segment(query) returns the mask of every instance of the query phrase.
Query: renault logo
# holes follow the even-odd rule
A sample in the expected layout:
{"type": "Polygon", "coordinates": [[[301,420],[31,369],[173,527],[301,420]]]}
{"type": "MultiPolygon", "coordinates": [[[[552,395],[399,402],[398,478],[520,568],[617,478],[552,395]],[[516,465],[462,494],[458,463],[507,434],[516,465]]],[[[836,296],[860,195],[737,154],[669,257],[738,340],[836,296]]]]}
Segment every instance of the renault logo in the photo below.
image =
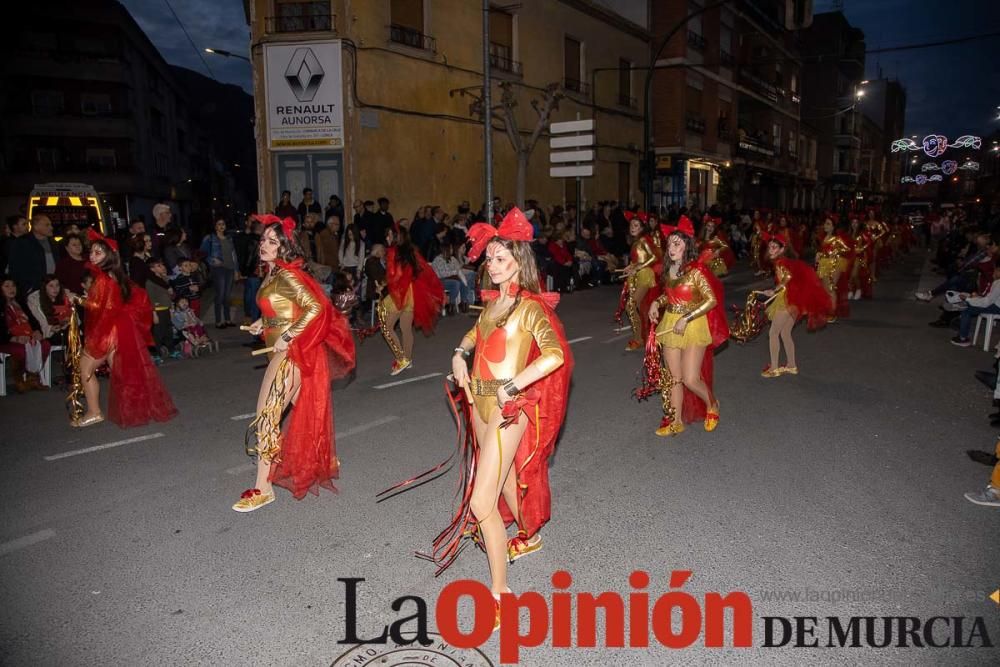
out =
{"type": "Polygon", "coordinates": [[[308,102],[312,101],[321,83],[325,73],[320,63],[310,48],[303,47],[295,50],[286,69],[284,76],[297,100],[301,102],[308,102]]]}

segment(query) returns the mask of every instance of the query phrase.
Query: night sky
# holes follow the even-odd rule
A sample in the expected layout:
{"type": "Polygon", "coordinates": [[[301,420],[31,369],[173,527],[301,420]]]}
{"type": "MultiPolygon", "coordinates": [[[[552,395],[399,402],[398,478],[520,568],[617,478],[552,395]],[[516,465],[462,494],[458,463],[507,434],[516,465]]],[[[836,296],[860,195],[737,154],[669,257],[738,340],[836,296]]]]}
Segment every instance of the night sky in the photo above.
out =
{"type": "MultiPolygon", "coordinates": [[[[1000,49],[1000,36],[960,44],[867,55],[867,77],[877,79],[880,66],[882,77],[898,78],[908,91],[906,133],[920,135],[939,133],[951,137],[968,134],[986,135],[999,128],[1000,70],[995,63],[1000,49]]],[[[848,21],[865,32],[868,49],[900,46],[1000,31],[1000,0],[841,0],[848,21]]],[[[248,55],[249,32],[241,0],[169,0],[200,51],[209,46],[248,55]]],[[[177,24],[163,0],[121,0],[168,62],[206,73],[205,67],[177,24]]],[[[252,93],[250,65],[242,60],[203,54],[218,81],[237,84],[252,93]]],[[[833,10],[837,0],[815,0],[816,13],[833,10]]]]}

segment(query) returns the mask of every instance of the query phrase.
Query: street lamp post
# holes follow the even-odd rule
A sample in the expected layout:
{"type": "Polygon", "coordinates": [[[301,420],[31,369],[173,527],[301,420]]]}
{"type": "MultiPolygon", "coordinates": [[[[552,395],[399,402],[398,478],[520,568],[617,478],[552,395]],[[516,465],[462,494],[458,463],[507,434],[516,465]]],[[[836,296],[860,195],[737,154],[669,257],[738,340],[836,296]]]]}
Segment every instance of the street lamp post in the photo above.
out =
{"type": "Polygon", "coordinates": [[[218,55],[229,58],[235,58],[243,60],[249,63],[251,62],[249,58],[226,50],[209,48],[205,48],[206,52],[218,55]]]}
{"type": "Polygon", "coordinates": [[[490,10],[490,0],[483,0],[482,5],[483,72],[483,93],[482,97],[483,115],[484,149],[484,181],[486,202],[485,211],[488,224],[492,223],[494,211],[492,209],[493,204],[492,123],[491,79],[489,14],[490,10]]]}

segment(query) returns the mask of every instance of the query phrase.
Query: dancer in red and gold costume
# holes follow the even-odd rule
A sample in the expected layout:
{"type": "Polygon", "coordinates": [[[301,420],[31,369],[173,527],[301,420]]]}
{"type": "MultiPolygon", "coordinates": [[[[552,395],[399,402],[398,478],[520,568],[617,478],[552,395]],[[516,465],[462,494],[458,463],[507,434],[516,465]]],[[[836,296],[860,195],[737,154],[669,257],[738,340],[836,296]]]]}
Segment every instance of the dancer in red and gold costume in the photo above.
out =
{"type": "Polygon", "coordinates": [[[761,375],[770,378],[785,374],[798,374],[792,330],[799,319],[806,318],[810,331],[825,325],[833,307],[832,300],[813,268],[802,261],[785,256],[788,241],[783,235],[768,235],[768,255],[774,266],[776,287],[762,292],[772,300],[766,310],[771,323],[769,334],[770,364],[761,375]],[[782,344],[784,345],[787,363],[783,366],[778,363],[782,344]]]}
{"type": "Polygon", "coordinates": [[[883,221],[879,220],[874,209],[867,209],[865,226],[872,235],[873,245],[873,250],[872,254],[874,261],[871,268],[873,282],[877,280],[877,276],[880,271],[888,266],[892,258],[892,250],[889,228],[883,221]]]}
{"type": "MultiPolygon", "coordinates": [[[[559,298],[557,294],[540,293],[538,274],[530,242],[534,231],[521,211],[513,207],[497,228],[481,223],[472,226],[468,233],[472,244],[468,258],[473,262],[485,249],[486,287],[481,294],[486,305],[474,328],[463,337],[453,356],[452,369],[455,384],[464,391],[464,398],[458,401],[473,452],[463,502],[451,525],[435,541],[434,559],[446,568],[457,555],[462,537],[471,533],[486,550],[494,598],[508,591],[507,563],[542,548],[540,530],[551,518],[548,463],[564,419],[573,361],[563,328],[553,309],[559,298]],[[517,536],[509,540],[504,526],[517,522],[517,536]],[[466,359],[472,355],[471,373],[466,359]]],[[[495,621],[499,625],[499,605],[495,621]]]]}
{"type": "Polygon", "coordinates": [[[662,436],[676,435],[684,431],[684,424],[704,419],[705,431],[715,430],[719,420],[719,404],[713,392],[713,350],[730,336],[725,316],[723,287],[711,270],[699,261],[692,222],[682,215],[676,227],[664,226],[663,231],[667,241],[667,258],[662,280],[663,292],[647,310],[649,320],[657,324],[647,339],[643,385],[636,393],[640,400],[656,392],[661,392],[664,416],[655,434],[662,436]]]}
{"type": "Polygon", "coordinates": [[[627,211],[625,215],[629,222],[629,231],[632,244],[629,263],[623,270],[625,278],[615,319],[620,325],[623,314],[627,313],[632,327],[632,337],[626,346],[626,352],[641,349],[647,334],[649,323],[644,316],[655,295],[653,291],[661,271],[663,254],[659,252],[651,234],[646,229],[641,218],[627,211]]]}
{"type": "Polygon", "coordinates": [[[377,308],[381,331],[394,357],[390,375],[395,376],[412,365],[413,333],[414,326],[430,336],[445,302],[444,286],[433,270],[410,240],[409,232],[403,227],[387,231],[386,274],[387,295],[379,301],[377,308]],[[394,334],[397,321],[400,326],[401,340],[394,334]]]}
{"type": "Polygon", "coordinates": [[[146,348],[152,345],[153,308],[147,293],[125,276],[116,242],[89,228],[88,233],[91,243],[88,268],[93,276],[93,282],[83,302],[85,313],[83,349],[79,354],[74,349],[76,336],[71,336],[70,358],[78,357],[79,378],[86,401],[86,411],[72,426],[85,427],[104,421],[100,406],[100,387],[96,375],[97,369],[106,362],[110,368],[110,386],[107,418],[121,427],[139,426],[154,421],[165,422],[176,416],[177,411],[146,348]]]}
{"type": "Polygon", "coordinates": [[[728,274],[736,262],[736,258],[729,244],[728,236],[721,230],[722,222],[722,217],[713,217],[707,214],[704,217],[702,231],[699,235],[698,244],[701,261],[710,268],[714,275],[720,278],[728,274]]]}
{"type": "Polygon", "coordinates": [[[853,261],[850,274],[849,285],[849,299],[857,300],[872,298],[874,278],[872,271],[875,256],[874,241],[872,234],[858,219],[852,217],[848,234],[853,244],[853,261]]]}
{"type": "Polygon", "coordinates": [[[754,275],[765,275],[769,270],[769,265],[767,259],[767,253],[765,237],[769,232],[769,225],[761,216],[760,210],[754,212],[750,241],[750,251],[751,267],[754,271],[754,275]]]}
{"type": "Polygon", "coordinates": [[[835,222],[828,216],[823,225],[823,233],[816,238],[820,241],[816,255],[816,269],[834,305],[834,309],[827,322],[834,322],[838,318],[848,317],[850,312],[849,301],[849,287],[848,283],[851,269],[852,243],[845,230],[835,228],[835,222]]]}
{"type": "Polygon", "coordinates": [[[269,361],[258,395],[256,416],[248,428],[247,453],[258,458],[255,487],[246,491],[232,508],[238,512],[251,512],[276,500],[272,484],[286,488],[298,499],[323,487],[334,490],[332,479],[339,477],[339,462],[335,450],[331,382],[354,369],[355,349],[347,321],[334,307],[314,278],[306,272],[303,253],[296,240],[294,220],[266,214],[255,218],[266,225],[259,244],[260,260],[268,269],[256,296],[262,317],[247,328],[254,335],[262,335],[269,351],[269,361]],[[290,403],[291,409],[282,426],[282,418],[290,403]]]}

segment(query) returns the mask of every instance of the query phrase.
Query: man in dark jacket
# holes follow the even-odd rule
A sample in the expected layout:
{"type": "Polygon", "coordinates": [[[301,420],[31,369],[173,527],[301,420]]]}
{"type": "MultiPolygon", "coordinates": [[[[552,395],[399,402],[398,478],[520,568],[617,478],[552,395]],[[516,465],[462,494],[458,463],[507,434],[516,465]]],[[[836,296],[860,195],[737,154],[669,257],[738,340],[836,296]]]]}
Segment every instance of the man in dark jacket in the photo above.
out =
{"type": "Polygon", "coordinates": [[[54,272],[59,256],[58,248],[52,240],[53,228],[51,221],[46,215],[40,214],[33,217],[30,232],[15,239],[11,244],[8,271],[18,288],[20,294],[25,295],[40,288],[44,275],[54,272]]]}

